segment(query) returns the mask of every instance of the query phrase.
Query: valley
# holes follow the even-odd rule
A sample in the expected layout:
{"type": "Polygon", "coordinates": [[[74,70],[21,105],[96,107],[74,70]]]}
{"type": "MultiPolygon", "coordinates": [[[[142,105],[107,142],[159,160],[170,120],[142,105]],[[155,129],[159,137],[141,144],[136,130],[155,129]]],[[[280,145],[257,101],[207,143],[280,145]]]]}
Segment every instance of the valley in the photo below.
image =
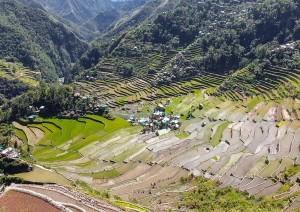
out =
{"type": "Polygon", "coordinates": [[[222,1],[208,0],[140,0],[136,1],[64,0],[0,0],[0,211],[19,211],[23,208],[29,211],[39,211],[44,207],[51,211],[252,211],[297,211],[300,207],[300,62],[300,2],[296,0],[226,0],[222,1]],[[14,198],[19,203],[14,205],[14,198]]]}
{"type": "Polygon", "coordinates": [[[48,1],[42,0],[36,0],[36,2],[40,4],[48,11],[58,18],[63,22],[74,30],[82,39],[90,41],[97,37],[101,33],[106,32],[109,28],[113,28],[118,22],[125,18],[126,19],[133,12],[143,6],[147,2],[144,0],[130,0],[122,1],[100,0],[87,1],[77,0],[54,0],[48,1]]]}

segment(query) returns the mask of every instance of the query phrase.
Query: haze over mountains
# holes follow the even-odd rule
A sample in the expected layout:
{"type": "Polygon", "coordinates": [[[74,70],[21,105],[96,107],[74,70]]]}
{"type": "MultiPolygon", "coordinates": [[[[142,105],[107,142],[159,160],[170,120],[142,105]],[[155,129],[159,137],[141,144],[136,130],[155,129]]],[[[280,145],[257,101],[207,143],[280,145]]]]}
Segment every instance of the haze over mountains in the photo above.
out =
{"type": "Polygon", "coordinates": [[[70,24],[74,28],[76,32],[84,37],[84,39],[90,40],[92,38],[98,35],[120,19],[128,15],[132,12],[137,8],[143,5],[148,1],[144,0],[128,0],[122,1],[100,0],[35,0],[39,3],[48,11],[53,14],[59,18],[64,22],[70,24]]]}

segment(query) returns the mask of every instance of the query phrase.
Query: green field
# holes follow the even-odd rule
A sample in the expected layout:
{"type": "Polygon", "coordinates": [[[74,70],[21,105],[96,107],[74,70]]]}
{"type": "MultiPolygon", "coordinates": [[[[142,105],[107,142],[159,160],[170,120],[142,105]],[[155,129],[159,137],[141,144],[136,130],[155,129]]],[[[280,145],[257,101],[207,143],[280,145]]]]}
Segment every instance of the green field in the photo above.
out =
{"type": "MultiPolygon", "coordinates": [[[[44,138],[34,147],[33,151],[33,155],[38,161],[43,162],[49,162],[70,161],[75,160],[81,158],[79,150],[94,142],[107,138],[111,134],[120,129],[124,128],[129,127],[128,123],[122,119],[118,117],[112,121],[99,116],[93,115],[89,115],[80,119],[76,120],[67,119],[49,118],[50,119],[39,118],[33,123],[28,126],[30,126],[38,128],[44,132],[45,134],[44,138]]],[[[21,138],[22,136],[21,131],[19,133],[21,138]]]]}
{"type": "Polygon", "coordinates": [[[103,171],[102,171],[94,173],[86,174],[86,173],[81,175],[88,176],[94,177],[92,178],[94,179],[108,179],[117,177],[121,174],[118,170],[114,169],[111,170],[103,171]]]}
{"type": "Polygon", "coordinates": [[[17,129],[15,129],[15,133],[17,137],[23,141],[24,145],[22,147],[23,150],[26,151],[28,146],[28,140],[26,135],[23,130],[17,129]]]}
{"type": "Polygon", "coordinates": [[[231,122],[227,121],[218,126],[217,130],[213,137],[211,141],[211,145],[214,147],[218,145],[222,137],[223,132],[226,128],[231,122]]]}
{"type": "Polygon", "coordinates": [[[60,185],[69,185],[70,183],[71,182],[61,175],[53,171],[48,170],[41,168],[37,166],[34,166],[34,170],[30,172],[23,173],[12,175],[15,177],[19,177],[25,180],[34,182],[49,183],[56,183],[60,185]]]}

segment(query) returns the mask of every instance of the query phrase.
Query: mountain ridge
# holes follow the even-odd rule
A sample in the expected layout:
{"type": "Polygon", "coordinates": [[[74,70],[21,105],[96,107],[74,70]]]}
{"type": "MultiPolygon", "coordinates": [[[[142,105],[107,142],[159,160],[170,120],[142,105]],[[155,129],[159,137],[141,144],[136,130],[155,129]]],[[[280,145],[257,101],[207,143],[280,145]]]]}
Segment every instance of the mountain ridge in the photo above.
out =
{"type": "Polygon", "coordinates": [[[116,21],[128,15],[137,8],[145,4],[147,0],[130,0],[122,1],[100,0],[88,0],[84,1],[80,0],[76,0],[72,1],[68,0],[34,0],[43,6],[47,11],[51,13],[57,17],[66,24],[73,28],[76,33],[81,35],[85,40],[90,40],[96,37],[105,30],[116,21]]]}

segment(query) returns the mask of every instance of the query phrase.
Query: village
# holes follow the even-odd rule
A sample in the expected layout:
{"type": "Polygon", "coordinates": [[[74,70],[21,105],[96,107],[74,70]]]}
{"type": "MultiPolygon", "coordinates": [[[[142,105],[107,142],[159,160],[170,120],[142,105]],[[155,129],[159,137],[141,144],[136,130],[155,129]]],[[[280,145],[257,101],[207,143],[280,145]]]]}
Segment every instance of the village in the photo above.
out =
{"type": "Polygon", "coordinates": [[[5,149],[3,149],[3,146],[0,146],[0,152],[1,156],[9,159],[14,159],[19,158],[20,152],[19,150],[11,147],[9,147],[5,149]]]}
{"type": "Polygon", "coordinates": [[[127,120],[132,126],[139,125],[140,125],[144,128],[141,130],[141,134],[145,134],[156,133],[157,136],[165,134],[171,131],[171,130],[175,130],[179,129],[181,124],[179,120],[181,116],[179,115],[173,115],[172,111],[171,114],[167,114],[165,108],[172,102],[169,98],[166,103],[164,105],[161,103],[157,104],[152,113],[146,118],[144,117],[136,118],[133,116],[129,116],[131,117],[127,120]]]}

